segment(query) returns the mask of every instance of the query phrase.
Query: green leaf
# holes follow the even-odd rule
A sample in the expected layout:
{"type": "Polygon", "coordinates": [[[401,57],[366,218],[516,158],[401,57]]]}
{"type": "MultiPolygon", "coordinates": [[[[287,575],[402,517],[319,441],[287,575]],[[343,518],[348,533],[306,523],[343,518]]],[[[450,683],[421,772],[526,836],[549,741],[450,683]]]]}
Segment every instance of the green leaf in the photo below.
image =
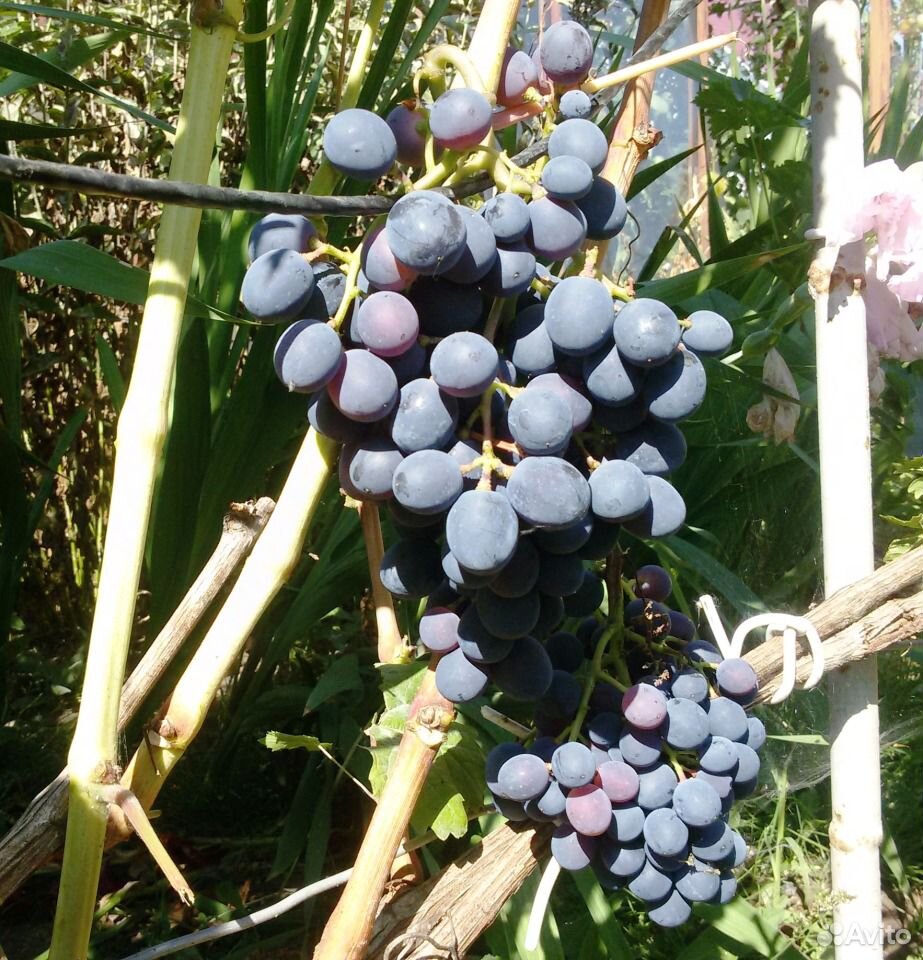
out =
{"type": "Polygon", "coordinates": [[[97,132],[100,128],[83,127],[79,128],[27,123],[12,121],[0,118],[0,140],[13,141],[24,141],[48,139],[74,136],[80,134],[91,134],[97,132]]]}
{"type": "Polygon", "coordinates": [[[670,157],[646,167],[638,172],[632,180],[625,200],[630,200],[654,182],[687,157],[699,150],[701,146],[693,146],[670,157]]]}
{"type": "MultiPolygon", "coordinates": [[[[465,836],[468,828],[468,816],[480,807],[483,801],[483,767],[485,750],[476,727],[460,714],[449,730],[431,768],[421,795],[410,820],[415,829],[421,831],[432,829],[440,839],[465,836]]],[[[375,745],[371,748],[372,762],[370,785],[375,796],[380,796],[388,779],[393,761],[409,715],[411,702],[425,670],[425,663],[388,666],[388,687],[385,692],[386,709],[367,732],[375,745]]]]}
{"type": "Polygon", "coordinates": [[[752,273],[761,267],[781,258],[806,251],[810,245],[806,243],[799,243],[739,258],[708,263],[701,267],[674,277],[649,281],[639,285],[639,291],[642,296],[673,303],[683,300],[701,293],[713,287],[720,287],[735,279],[752,273]]]}
{"type": "Polygon", "coordinates": [[[373,110],[388,73],[396,61],[401,62],[395,56],[408,20],[414,8],[414,0],[395,0],[389,14],[376,51],[369,67],[358,97],[357,107],[373,110]]]}
{"type": "MultiPolygon", "coordinates": [[[[792,942],[778,930],[784,919],[784,910],[763,905],[758,910],[745,900],[739,898],[724,906],[716,907],[702,904],[697,907],[696,913],[706,918],[714,929],[736,943],[763,957],[776,958],[786,954],[793,957],[801,955],[797,952],[788,953],[794,949],[792,942]]],[[[688,960],[682,953],[676,960],[688,960]]]]}
{"type": "Polygon", "coordinates": [[[606,950],[606,956],[612,960],[634,960],[636,952],[630,945],[622,932],[613,910],[597,880],[590,872],[583,870],[570,874],[582,897],[606,950]]]}
{"type": "MultiPolygon", "coordinates": [[[[132,115],[138,117],[167,132],[175,132],[173,127],[134,105],[85,83],[42,57],[28,53],[0,40],[0,67],[14,73],[0,84],[0,97],[6,96],[18,89],[30,85],[32,80],[45,82],[57,88],[75,90],[107,100],[132,115]],[[22,74],[26,80],[24,84],[16,74],[22,74]]],[[[105,37],[76,41],[86,47],[87,60],[122,38],[122,34],[112,34],[105,37]]]]}
{"type": "Polygon", "coordinates": [[[30,539],[38,527],[47,501],[51,494],[55,484],[57,469],[66,452],[70,449],[87,416],[88,412],[86,408],[81,407],[70,417],[59,435],[44,475],[30,506],[29,517],[29,533],[30,539]]]}
{"type": "Polygon", "coordinates": [[[917,161],[923,153],[923,117],[920,117],[912,128],[897,153],[896,161],[902,169],[917,161]]]}
{"type": "MultiPolygon", "coordinates": [[[[0,261],[0,266],[34,276],[53,284],[69,286],[93,294],[140,305],[145,303],[150,275],[148,271],[128,265],[111,256],[87,244],[71,240],[59,240],[42,244],[0,261]]],[[[187,313],[193,316],[207,317],[233,323],[241,321],[189,295],[187,299],[187,313]]]]}
{"type": "Polygon", "coordinates": [[[96,340],[97,351],[103,380],[109,393],[115,412],[120,413],[125,400],[126,386],[116,357],[108,341],[97,333],[96,340]]]}
{"type": "Polygon", "coordinates": [[[288,734],[277,731],[269,731],[258,741],[273,752],[284,750],[304,749],[310,752],[315,752],[323,750],[329,750],[333,747],[331,743],[322,742],[315,736],[288,734]]]}
{"type": "Polygon", "coordinates": [[[309,713],[339,694],[351,691],[361,691],[363,686],[358,666],[358,657],[354,654],[348,654],[336,658],[327,670],[322,674],[307,700],[305,707],[305,713],[309,713]]]}
{"type": "Polygon", "coordinates": [[[669,536],[654,544],[662,543],[672,551],[681,564],[696,572],[706,584],[711,585],[731,602],[739,613],[748,616],[765,611],[765,606],[761,599],[742,582],[734,573],[704,550],[677,536],[669,536]]]}

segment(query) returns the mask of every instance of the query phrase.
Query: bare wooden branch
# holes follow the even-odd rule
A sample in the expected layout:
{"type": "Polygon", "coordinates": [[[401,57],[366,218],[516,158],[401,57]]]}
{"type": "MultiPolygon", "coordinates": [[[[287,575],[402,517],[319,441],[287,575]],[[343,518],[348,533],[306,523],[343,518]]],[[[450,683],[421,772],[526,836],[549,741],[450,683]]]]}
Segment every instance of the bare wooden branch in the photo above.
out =
{"type": "MultiPolygon", "coordinates": [[[[390,944],[410,932],[428,936],[440,944],[452,944],[460,957],[493,921],[506,901],[513,896],[547,853],[547,847],[551,832],[549,826],[504,825],[488,835],[483,841],[425,883],[411,889],[388,905],[379,916],[369,948],[368,960],[382,960],[390,944]]],[[[421,941],[406,957],[410,959],[433,954],[432,947],[421,941]]]]}
{"type": "MultiPolygon", "coordinates": [[[[918,633],[923,632],[923,591],[910,597],[890,600],[877,607],[856,622],[848,624],[844,618],[843,628],[824,638],[825,674],[896,647],[908,644],[918,633]]],[[[756,703],[762,703],[770,698],[782,669],[781,638],[776,638],[770,642],[764,643],[745,654],[745,658],[755,668],[760,684],[760,691],[756,703]]],[[[797,662],[796,685],[807,679],[811,669],[810,656],[800,656],[797,662]]]]}
{"type": "MultiPolygon", "coordinates": [[[[124,684],[120,702],[119,729],[123,729],[132,719],[171,661],[249,551],[271,514],[274,504],[268,497],[232,506],[225,517],[223,531],[215,550],[173,614],[124,684]]],[[[20,818],[0,841],[0,902],[5,901],[31,873],[54,856],[63,843],[67,809],[68,779],[66,771],[62,772],[35,797],[20,818]]]]}
{"type": "Polygon", "coordinates": [[[825,638],[851,624],[887,600],[911,588],[915,591],[923,584],[923,547],[919,547],[876,569],[873,573],[837,592],[804,614],[815,626],[821,638],[825,638]]]}

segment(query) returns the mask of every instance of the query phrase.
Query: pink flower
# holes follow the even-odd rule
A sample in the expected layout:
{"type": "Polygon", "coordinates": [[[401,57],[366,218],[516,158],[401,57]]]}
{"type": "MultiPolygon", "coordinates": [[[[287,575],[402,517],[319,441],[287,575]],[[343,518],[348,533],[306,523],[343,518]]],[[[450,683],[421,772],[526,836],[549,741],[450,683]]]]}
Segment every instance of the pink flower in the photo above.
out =
{"type": "Polygon", "coordinates": [[[877,249],[875,277],[903,300],[913,302],[923,300],[923,164],[915,164],[902,172],[893,160],[885,160],[866,167],[856,189],[856,195],[844,210],[838,242],[844,243],[861,239],[871,232],[877,234],[877,249]]]}
{"type": "MultiPolygon", "coordinates": [[[[907,274],[884,281],[880,279],[880,264],[874,253],[866,259],[866,282],[861,293],[865,304],[868,341],[882,357],[907,361],[918,359],[923,355],[923,334],[917,328],[908,312],[907,306],[895,292],[892,281],[903,279],[907,274]]],[[[921,279],[918,271],[916,284],[920,285],[921,279]]]]}

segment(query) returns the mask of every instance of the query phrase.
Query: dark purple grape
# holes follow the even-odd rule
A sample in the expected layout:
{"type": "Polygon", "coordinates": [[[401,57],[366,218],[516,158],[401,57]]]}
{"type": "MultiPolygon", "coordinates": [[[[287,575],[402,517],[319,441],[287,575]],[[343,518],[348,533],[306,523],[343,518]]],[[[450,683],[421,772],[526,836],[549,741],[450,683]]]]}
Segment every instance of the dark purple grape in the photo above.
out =
{"type": "Polygon", "coordinates": [[[619,739],[619,749],[625,762],[638,769],[649,767],[660,759],[661,753],[661,743],[659,732],[655,730],[644,730],[626,727],[619,739]]]}
{"type": "Polygon", "coordinates": [[[537,85],[538,79],[538,71],[531,57],[525,52],[508,48],[506,52],[501,70],[497,93],[497,102],[506,107],[512,107],[521,104],[528,89],[537,85]]]}
{"type": "Polygon", "coordinates": [[[395,357],[407,351],[416,341],[419,331],[419,323],[416,311],[410,301],[399,293],[380,291],[367,296],[358,308],[353,319],[353,326],[362,342],[372,353],[385,358],[395,357]]]}
{"type": "Polygon", "coordinates": [[[604,460],[590,475],[591,506],[593,514],[602,520],[614,523],[624,521],[639,515],[647,506],[650,500],[650,487],[649,480],[635,465],[623,460],[604,460]]]}
{"type": "Polygon", "coordinates": [[[586,220],[580,209],[571,200],[557,200],[550,197],[545,197],[529,203],[530,225],[527,237],[528,245],[536,255],[551,260],[562,260],[574,254],[581,246],[586,238],[586,220]]]}
{"type": "Polygon", "coordinates": [[[377,180],[391,168],[397,156],[397,143],[393,132],[386,122],[375,114],[363,109],[351,108],[336,114],[326,125],[323,136],[323,150],[328,161],[340,172],[357,179],[369,181],[377,180]]]}
{"type": "Polygon", "coordinates": [[[626,359],[640,366],[656,366],[667,362],[673,355],[679,345],[682,329],[676,316],[670,308],[661,302],[653,299],[639,298],[624,305],[615,316],[613,331],[616,344],[626,359]]]}
{"type": "Polygon", "coordinates": [[[528,752],[509,758],[499,770],[497,781],[500,793],[507,798],[520,801],[525,801],[541,796],[549,785],[549,776],[546,764],[538,757],[528,752]]]}
{"type": "Polygon", "coordinates": [[[355,493],[363,500],[385,500],[391,498],[393,477],[395,472],[403,460],[403,455],[390,440],[380,437],[368,437],[355,444],[348,444],[341,453],[340,465],[347,475],[355,493]]]}
{"type": "Polygon", "coordinates": [[[398,199],[388,214],[385,229],[388,246],[399,262],[422,275],[433,275],[445,272],[459,259],[465,249],[466,235],[465,221],[452,202],[441,194],[431,191],[422,190],[411,192],[398,199]]]}
{"type": "Polygon", "coordinates": [[[515,397],[509,407],[508,416],[508,427],[515,441],[525,453],[533,455],[548,455],[562,452],[571,439],[573,424],[571,409],[568,402],[552,391],[535,389],[523,391],[515,397]]]}
{"type": "Polygon", "coordinates": [[[604,406],[614,406],[620,408],[624,405],[629,404],[639,395],[642,383],[642,374],[637,368],[626,362],[615,346],[605,345],[597,351],[587,356],[583,362],[583,376],[587,389],[594,401],[604,406]]]}
{"type": "Polygon", "coordinates": [[[485,202],[480,213],[491,228],[498,243],[510,244],[521,240],[525,235],[530,225],[528,206],[522,198],[514,193],[507,192],[497,194],[485,202]]]}
{"type": "Polygon", "coordinates": [[[651,920],[658,925],[667,928],[674,928],[680,926],[688,920],[691,915],[691,908],[686,900],[680,895],[678,891],[674,890],[665,902],[650,910],[648,915],[651,920]]]}
{"type": "Polygon", "coordinates": [[[573,788],[584,786],[591,783],[595,774],[596,766],[589,748],[575,741],[562,744],[557,748],[552,757],[552,771],[559,784],[564,787],[573,788]]]}
{"type": "Polygon", "coordinates": [[[532,701],[540,699],[547,691],[551,683],[553,671],[546,652],[539,642],[531,637],[523,637],[513,642],[513,648],[508,657],[493,666],[491,673],[494,682],[503,693],[515,700],[532,701]]]}
{"type": "Polygon", "coordinates": [[[461,472],[456,461],[448,454],[438,450],[420,450],[409,455],[399,463],[393,474],[392,489],[394,496],[401,505],[417,513],[431,515],[446,512],[461,494],[463,488],[461,472]]]}
{"type": "Polygon", "coordinates": [[[476,608],[472,605],[465,610],[460,619],[458,627],[459,647],[472,662],[480,664],[491,664],[498,663],[509,655],[514,645],[513,639],[497,637],[487,629],[477,612],[476,608]]]}
{"type": "Polygon", "coordinates": [[[478,144],[490,130],[492,113],[490,104],[483,94],[470,88],[461,87],[446,91],[436,99],[430,111],[429,126],[435,142],[446,149],[461,150],[478,144]]]}
{"type": "Polygon", "coordinates": [[[430,651],[444,653],[456,648],[458,644],[458,630],[459,618],[457,614],[443,607],[436,607],[428,609],[421,618],[419,626],[420,640],[430,651]]]}
{"type": "Polygon", "coordinates": [[[595,777],[595,781],[601,788],[612,803],[628,803],[636,800],[640,786],[640,779],[634,768],[622,761],[609,760],[599,765],[595,777]]]}
{"type": "Polygon", "coordinates": [[[744,659],[736,657],[727,659],[719,663],[716,673],[716,679],[719,690],[722,695],[745,705],[751,702],[755,698],[758,687],[757,676],[752,666],[744,659]]]}
{"type": "Polygon", "coordinates": [[[288,249],[301,253],[308,252],[311,240],[316,236],[316,229],[309,219],[297,214],[287,214],[271,213],[259,220],[251,230],[248,243],[248,259],[250,263],[271,250],[288,249]]]}
{"type": "Polygon", "coordinates": [[[687,699],[670,699],[667,704],[667,721],[663,737],[669,746],[679,750],[697,749],[709,738],[709,723],[707,714],[698,703],[687,699]]]}
{"type": "Polygon", "coordinates": [[[637,803],[646,811],[669,807],[673,794],[678,782],[678,777],[670,765],[662,762],[657,762],[648,768],[639,771],[639,789],[637,803]]]}
{"type": "Polygon", "coordinates": [[[587,836],[600,836],[606,832],[611,820],[611,802],[601,788],[591,783],[571,790],[566,799],[565,810],[568,821],[580,834],[587,836]]]}
{"type": "Polygon", "coordinates": [[[562,824],[555,829],[551,841],[551,854],[563,869],[574,871],[580,870],[591,864],[596,847],[596,838],[583,835],[574,830],[571,826],[562,824]]]}
{"type": "Polygon", "coordinates": [[[345,351],[343,360],[337,372],[327,386],[328,393],[339,410],[349,418],[362,422],[371,422],[382,419],[390,413],[398,398],[397,377],[384,360],[365,350],[354,349],[345,351]]]}
{"type": "Polygon", "coordinates": [[[424,597],[437,587],[442,578],[438,562],[439,548],[432,542],[399,540],[385,551],[379,569],[379,574],[382,584],[395,596],[402,599],[418,599],[424,597]]]}
{"type": "Polygon", "coordinates": [[[574,276],[563,279],[554,288],[548,298],[544,314],[544,321],[550,338],[555,347],[567,354],[581,356],[593,353],[609,342],[613,313],[612,298],[603,284],[594,278],[574,276]]]}
{"type": "Polygon", "coordinates": [[[329,325],[314,320],[299,320],[284,331],[276,345],[273,358],[276,373],[281,382],[292,392],[311,393],[324,386],[332,379],[342,361],[343,351],[339,336],[329,325]]]}
{"type": "Polygon", "coordinates": [[[446,539],[449,547],[462,565],[476,573],[492,573],[503,567],[513,556],[519,536],[518,520],[508,498],[503,494],[491,491],[471,490],[463,493],[451,508],[446,521],[446,539]]]}
{"type": "Polygon", "coordinates": [[[636,572],[635,580],[637,595],[646,599],[661,602],[665,602],[672,591],[672,581],[668,572],[663,568],[657,565],[652,564],[639,567],[636,572]]]}
{"type": "Polygon", "coordinates": [[[497,257],[496,239],[490,226],[479,214],[467,207],[459,206],[458,210],[465,222],[466,230],[466,240],[465,247],[459,259],[445,273],[446,278],[458,284],[472,284],[482,279],[490,269],[497,257]]]}
{"type": "Polygon", "coordinates": [[[590,492],[587,482],[577,469],[558,457],[527,457],[515,467],[507,485],[508,501],[519,516],[526,522],[538,527],[559,528],[570,526],[583,518],[589,510],[590,492]]]}
{"type": "Polygon", "coordinates": [[[665,363],[650,371],[644,384],[643,397],[651,417],[668,422],[674,422],[687,418],[698,409],[704,399],[706,390],[706,374],[702,363],[691,350],[684,349],[679,351],[665,363]]]}
{"type": "Polygon", "coordinates": [[[689,834],[687,825],[683,822],[674,810],[665,807],[653,810],[646,818],[643,833],[646,844],[659,856],[671,858],[682,858],[688,854],[689,834]]]}
{"type": "Polygon", "coordinates": [[[738,758],[733,741],[721,736],[711,736],[704,746],[699,759],[699,764],[702,770],[715,775],[730,775],[737,769],[738,758]]]}
{"type": "Polygon", "coordinates": [[[593,109],[593,102],[587,94],[580,90],[575,89],[566,91],[560,98],[559,107],[561,113],[565,119],[588,118],[593,109]]]}
{"type": "Polygon", "coordinates": [[[386,122],[394,134],[399,162],[409,166],[422,166],[424,162],[425,140],[425,132],[427,125],[427,117],[424,111],[418,108],[411,108],[401,102],[392,109],[386,118],[386,122]]]}
{"type": "Polygon", "coordinates": [[[372,229],[363,240],[360,252],[360,262],[362,270],[371,285],[379,290],[390,291],[401,291],[407,288],[417,276],[416,272],[397,260],[390,248],[384,226],[381,225],[372,229]]]}
{"type": "Polygon", "coordinates": [[[263,323],[271,324],[284,322],[294,319],[307,304],[314,287],[314,274],[309,264],[301,254],[291,249],[273,249],[261,255],[250,264],[244,276],[240,294],[241,303],[253,319],[263,323]]]}
{"type": "Polygon", "coordinates": [[[511,358],[517,369],[525,375],[543,374],[552,370],[556,364],[554,348],[544,321],[545,304],[537,304],[527,308],[516,315],[509,331],[507,345],[511,358]]]}
{"type": "Polygon", "coordinates": [[[475,601],[479,616],[487,629],[497,637],[515,639],[530,634],[538,620],[540,612],[540,599],[538,593],[533,591],[522,596],[513,598],[503,597],[493,592],[488,586],[478,591],[475,601]]]}
{"type": "Polygon", "coordinates": [[[649,476],[650,502],[643,512],[637,517],[625,522],[625,528],[638,537],[663,537],[672,535],[680,529],[685,521],[686,515],[685,504],[681,496],[671,484],[660,476],[649,476]]]}
{"type": "Polygon", "coordinates": [[[560,155],[548,161],[541,173],[540,183],[551,197],[560,200],[577,200],[583,197],[590,191],[593,181],[593,173],[584,161],[578,157],[567,155],[560,155]]]}
{"type": "Polygon", "coordinates": [[[592,240],[599,241],[611,239],[618,235],[624,227],[628,213],[627,202],[616,186],[602,176],[597,176],[594,180],[589,192],[576,202],[587,220],[587,237],[592,240]]]}
{"type": "Polygon", "coordinates": [[[583,119],[569,119],[558,125],[550,136],[548,143],[548,153],[551,158],[562,156],[574,156],[584,161],[594,174],[598,174],[605,164],[609,147],[605,134],[591,121],[583,119]]]}
{"type": "Polygon", "coordinates": [[[460,649],[455,649],[440,658],[436,666],[435,677],[436,686],[442,696],[454,703],[466,702],[476,698],[484,691],[488,679],[487,675],[480,667],[468,660],[460,649]]]}
{"type": "Polygon", "coordinates": [[[542,67],[549,78],[556,83],[575,84],[585,79],[592,65],[593,57],[593,45],[591,37],[584,27],[575,21],[561,20],[548,27],[543,34],[539,50],[539,55],[542,67]]]}
{"type": "Polygon", "coordinates": [[[660,727],[667,715],[667,699],[660,690],[648,683],[640,683],[632,686],[622,695],[622,712],[627,722],[637,729],[648,730],[654,730],[660,727]]]}
{"type": "Polygon", "coordinates": [[[721,814],[721,798],[713,786],[697,777],[689,778],[678,784],[673,793],[673,808],[676,814],[687,826],[701,829],[709,826],[718,820],[721,814]]]}
{"type": "Polygon", "coordinates": [[[694,312],[687,317],[688,326],[684,330],[682,336],[683,343],[702,356],[712,357],[724,354],[730,347],[733,341],[733,329],[725,318],[711,310],[700,310],[694,312]]]}
{"type": "Polygon", "coordinates": [[[536,262],[534,252],[521,241],[497,244],[497,257],[490,269],[481,281],[481,288],[491,296],[508,297],[515,296],[527,290],[536,274],[536,262]]]}
{"type": "Polygon", "coordinates": [[[495,378],[498,364],[498,355],[496,349],[490,341],[478,334],[471,332],[459,332],[446,337],[437,344],[430,359],[430,368],[433,379],[449,396],[461,397],[479,396],[495,378]]]}

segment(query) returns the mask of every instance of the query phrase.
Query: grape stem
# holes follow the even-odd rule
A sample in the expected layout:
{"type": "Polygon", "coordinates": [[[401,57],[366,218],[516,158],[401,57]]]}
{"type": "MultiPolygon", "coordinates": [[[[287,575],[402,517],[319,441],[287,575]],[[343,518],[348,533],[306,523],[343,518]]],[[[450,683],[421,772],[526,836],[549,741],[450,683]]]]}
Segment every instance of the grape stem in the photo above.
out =
{"type": "Polygon", "coordinates": [[[596,646],[590,668],[585,676],[580,705],[571,724],[567,729],[567,735],[566,739],[570,741],[578,739],[580,731],[586,718],[593,689],[598,677],[602,672],[602,665],[603,657],[614,635],[619,629],[617,624],[612,624],[604,630],[596,646]]]}
{"type": "MultiPolygon", "coordinates": [[[[495,297],[492,304],[482,336],[491,342],[494,340],[506,301],[506,298],[495,297]]],[[[495,389],[500,389],[506,391],[506,385],[495,382],[495,389]]]]}
{"type": "Polygon", "coordinates": [[[391,595],[381,582],[380,567],[384,553],[384,547],[378,504],[371,501],[362,501],[359,506],[359,514],[366,549],[375,614],[377,633],[377,652],[379,662],[384,663],[399,661],[405,646],[398,623],[391,595]]]}
{"type": "Polygon", "coordinates": [[[414,88],[418,90],[418,82],[422,79],[444,78],[446,67],[451,66],[460,74],[466,86],[483,94],[493,103],[494,95],[485,90],[484,83],[475,65],[467,54],[456,46],[448,44],[440,44],[430,50],[424,57],[422,66],[414,78],[414,88]]]}
{"type": "Polygon", "coordinates": [[[346,291],[334,317],[329,321],[329,325],[336,330],[340,329],[352,303],[358,295],[357,281],[361,264],[360,247],[357,247],[350,255],[348,268],[346,276],[346,291]]]}

